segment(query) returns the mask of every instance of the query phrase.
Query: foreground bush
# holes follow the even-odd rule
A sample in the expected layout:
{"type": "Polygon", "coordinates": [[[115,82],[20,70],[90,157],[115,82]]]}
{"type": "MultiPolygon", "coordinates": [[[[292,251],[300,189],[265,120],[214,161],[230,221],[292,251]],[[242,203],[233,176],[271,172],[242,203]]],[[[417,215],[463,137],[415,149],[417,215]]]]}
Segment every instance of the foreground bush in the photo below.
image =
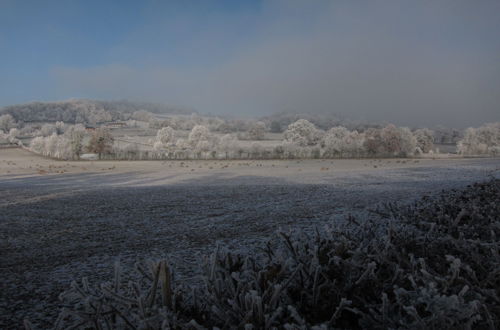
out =
{"type": "Polygon", "coordinates": [[[177,286],[170,266],[164,261],[135,265],[141,279],[127,282],[123,279],[118,264],[113,281],[93,287],[84,279],[81,284],[73,283],[71,289],[60,296],[67,306],[61,313],[54,328],[61,329],[77,328],[106,329],[199,329],[217,327],[224,329],[235,328],[255,329],[274,328],[297,329],[357,328],[370,329],[497,329],[500,325],[500,262],[498,238],[500,234],[500,180],[493,179],[487,183],[475,184],[464,189],[444,192],[437,197],[425,197],[413,204],[404,206],[390,205],[374,211],[378,216],[363,221],[350,217],[344,226],[333,225],[317,230],[315,234],[279,232],[278,239],[269,242],[258,255],[235,255],[220,248],[206,261],[204,268],[205,285],[201,287],[177,286]]]}

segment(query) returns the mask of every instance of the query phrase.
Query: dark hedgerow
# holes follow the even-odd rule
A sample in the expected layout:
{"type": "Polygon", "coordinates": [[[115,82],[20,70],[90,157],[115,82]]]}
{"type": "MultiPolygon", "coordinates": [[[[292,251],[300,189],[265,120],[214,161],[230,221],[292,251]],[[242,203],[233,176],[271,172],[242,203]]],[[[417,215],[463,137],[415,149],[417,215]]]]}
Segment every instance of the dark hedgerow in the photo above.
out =
{"type": "Polygon", "coordinates": [[[473,185],[461,190],[446,191],[433,198],[427,197],[407,206],[388,205],[375,213],[383,216],[361,221],[351,217],[345,226],[330,225],[313,234],[278,232],[279,240],[270,241],[260,255],[238,256],[219,248],[204,265],[205,286],[197,288],[175,286],[169,264],[163,261],[149,264],[150,270],[138,264],[137,269],[142,275],[139,281],[124,283],[117,266],[115,280],[93,288],[84,280],[60,296],[67,306],[61,313],[55,329],[81,328],[86,329],[200,329],[217,327],[223,329],[237,328],[246,329],[359,329],[495,329],[500,327],[500,263],[498,238],[500,234],[500,180],[494,178],[488,182],[473,185]]]}

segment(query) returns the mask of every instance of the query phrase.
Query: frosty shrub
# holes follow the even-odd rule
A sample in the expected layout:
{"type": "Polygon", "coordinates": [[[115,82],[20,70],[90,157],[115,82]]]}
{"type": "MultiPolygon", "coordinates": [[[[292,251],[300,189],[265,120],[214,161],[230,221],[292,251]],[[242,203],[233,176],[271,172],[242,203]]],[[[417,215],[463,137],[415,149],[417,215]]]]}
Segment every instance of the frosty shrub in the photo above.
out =
{"type": "Polygon", "coordinates": [[[497,329],[500,325],[500,263],[499,248],[500,180],[494,179],[486,183],[475,184],[464,189],[443,192],[437,197],[425,197],[410,205],[388,205],[372,212],[376,215],[368,219],[348,218],[344,225],[337,224],[316,229],[315,235],[302,232],[280,232],[262,248],[261,254],[237,255],[219,247],[206,261],[203,268],[205,285],[201,287],[180,286],[173,278],[172,268],[164,261],[135,266],[141,279],[132,281],[116,267],[114,280],[92,287],[85,278],[60,296],[66,306],[57,320],[56,329],[80,328],[105,329],[210,329],[216,327],[222,329],[464,329],[497,329]]]}

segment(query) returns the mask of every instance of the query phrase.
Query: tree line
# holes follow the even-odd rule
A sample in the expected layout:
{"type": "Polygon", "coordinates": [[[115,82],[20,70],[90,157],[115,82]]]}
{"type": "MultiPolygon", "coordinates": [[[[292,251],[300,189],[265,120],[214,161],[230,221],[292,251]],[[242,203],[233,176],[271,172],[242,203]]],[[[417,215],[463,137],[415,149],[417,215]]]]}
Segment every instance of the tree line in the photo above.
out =
{"type": "MultiPolygon", "coordinates": [[[[322,158],[398,157],[416,156],[434,152],[435,132],[425,128],[413,130],[389,124],[381,128],[371,127],[363,131],[351,130],[343,126],[336,126],[326,130],[320,129],[306,119],[300,119],[288,125],[282,136],[282,140],[272,144],[260,142],[271,129],[263,122],[255,122],[243,132],[220,134],[201,124],[194,124],[186,137],[170,126],[158,128],[155,137],[146,143],[150,147],[142,148],[136,143],[117,143],[108,129],[102,127],[90,132],[81,124],[72,125],[61,122],[43,125],[36,131],[28,149],[40,154],[61,159],[79,159],[83,153],[93,153],[104,159],[240,159],[245,158],[268,159],[322,158]]],[[[490,123],[480,127],[467,129],[462,139],[457,142],[457,152],[462,155],[500,155],[500,123],[490,123]]],[[[19,143],[18,138],[23,131],[15,127],[16,121],[8,115],[2,115],[0,119],[0,128],[2,136],[10,141],[19,143]]]]}

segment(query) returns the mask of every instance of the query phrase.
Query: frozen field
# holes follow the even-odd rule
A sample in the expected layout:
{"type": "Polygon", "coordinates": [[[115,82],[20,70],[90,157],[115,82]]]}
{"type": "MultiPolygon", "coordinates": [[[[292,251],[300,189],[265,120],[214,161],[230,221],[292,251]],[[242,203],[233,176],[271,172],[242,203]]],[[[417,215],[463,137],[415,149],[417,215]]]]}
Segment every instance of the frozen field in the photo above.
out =
{"type": "Polygon", "coordinates": [[[58,304],[57,296],[72,280],[87,276],[91,282],[110,279],[114,260],[119,259],[127,266],[139,259],[167,257],[177,263],[178,277],[195,281],[198,275],[194,271],[203,255],[210,253],[218,240],[237,249],[252,249],[278,228],[304,228],[308,230],[330,221],[341,221],[348,213],[367,213],[378,204],[389,201],[407,201],[416,197],[486,179],[490,176],[500,176],[500,159],[425,159],[262,161],[222,161],[62,162],[39,157],[19,149],[3,149],[0,155],[0,328],[18,328],[25,317],[44,327],[56,316],[58,304]]]}

